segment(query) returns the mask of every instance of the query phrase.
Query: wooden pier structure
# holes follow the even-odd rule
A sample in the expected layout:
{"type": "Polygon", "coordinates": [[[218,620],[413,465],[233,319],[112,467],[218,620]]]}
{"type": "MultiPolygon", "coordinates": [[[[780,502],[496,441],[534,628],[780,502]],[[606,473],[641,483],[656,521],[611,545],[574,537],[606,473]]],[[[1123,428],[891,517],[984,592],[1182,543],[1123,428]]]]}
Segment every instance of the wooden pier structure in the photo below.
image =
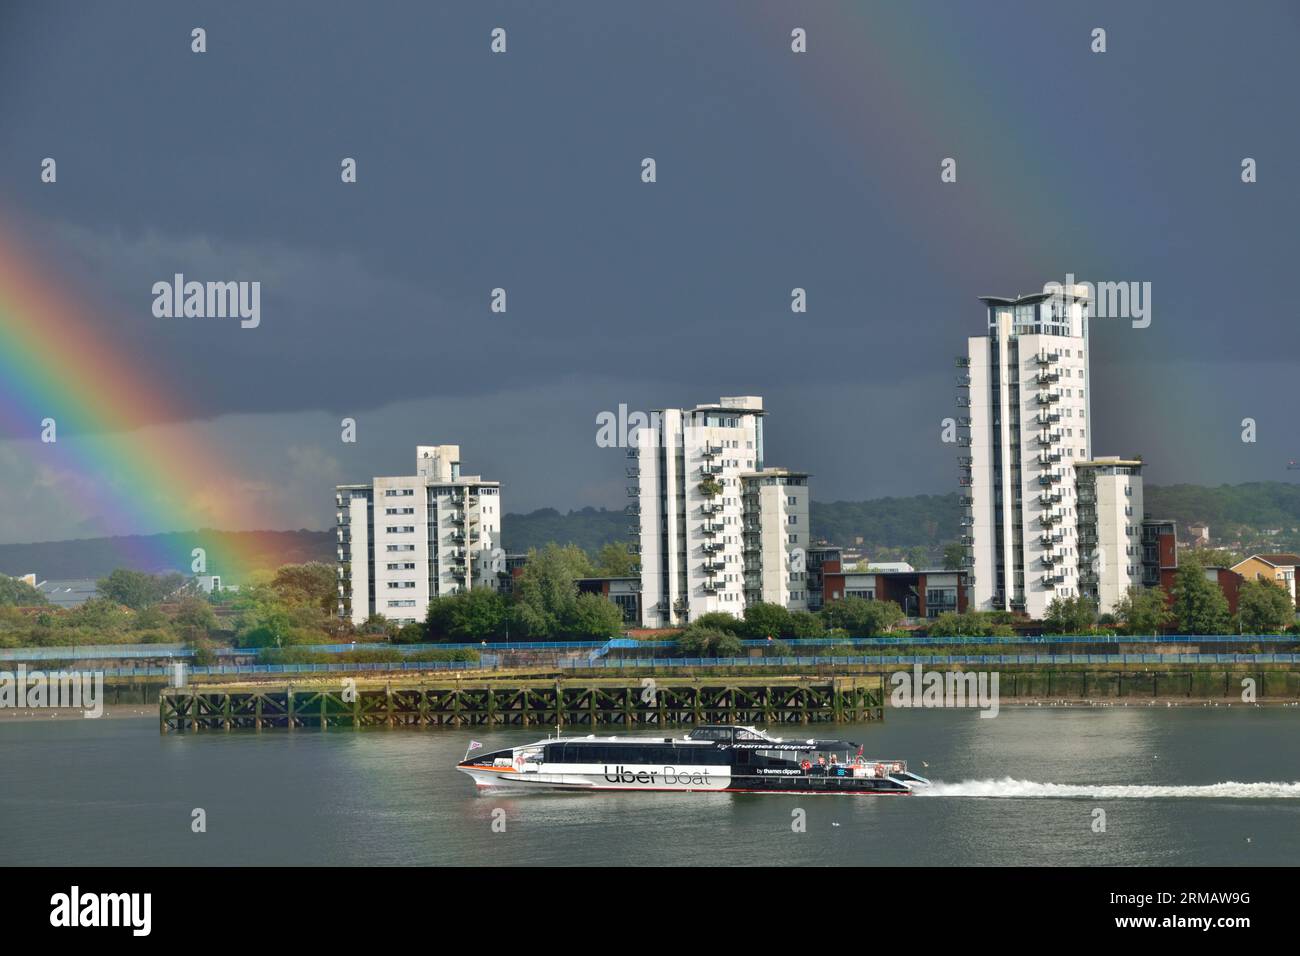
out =
{"type": "Polygon", "coordinates": [[[884,719],[884,676],[812,677],[727,678],[719,677],[635,679],[555,677],[551,678],[407,680],[224,684],[163,688],[160,693],[160,732],[383,726],[501,726],[646,728],[721,723],[777,725],[884,719]]]}

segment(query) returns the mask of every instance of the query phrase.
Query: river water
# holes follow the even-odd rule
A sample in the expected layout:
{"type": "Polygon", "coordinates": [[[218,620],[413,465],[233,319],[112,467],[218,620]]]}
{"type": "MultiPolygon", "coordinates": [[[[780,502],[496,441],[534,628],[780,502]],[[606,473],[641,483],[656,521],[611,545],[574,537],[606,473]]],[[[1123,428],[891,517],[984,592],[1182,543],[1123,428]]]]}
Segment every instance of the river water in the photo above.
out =
{"type": "Polygon", "coordinates": [[[634,865],[752,864],[871,865],[1300,865],[1300,708],[1159,707],[1096,708],[1014,707],[986,720],[973,711],[891,711],[882,724],[817,727],[811,732],[863,742],[869,755],[901,758],[937,783],[928,795],[909,798],[668,793],[503,795],[477,792],[468,778],[453,769],[473,737],[495,748],[538,738],[537,731],[343,729],[159,735],[156,717],[112,715],[99,720],[0,721],[0,864],[332,864],[607,864],[634,865]],[[195,808],[206,813],[206,833],[191,831],[195,808]]]}

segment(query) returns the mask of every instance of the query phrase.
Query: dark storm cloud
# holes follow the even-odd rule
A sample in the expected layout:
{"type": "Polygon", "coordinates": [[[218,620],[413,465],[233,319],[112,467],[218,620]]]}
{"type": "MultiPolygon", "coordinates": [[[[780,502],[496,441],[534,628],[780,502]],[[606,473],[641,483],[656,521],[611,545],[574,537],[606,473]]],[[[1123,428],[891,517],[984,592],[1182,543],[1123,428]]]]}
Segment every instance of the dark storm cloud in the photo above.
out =
{"type": "MultiPolygon", "coordinates": [[[[1094,341],[1094,434],[1097,453],[1148,451],[1157,481],[1268,479],[1300,443],[1294,420],[1271,411],[1292,398],[1300,333],[1287,287],[1297,251],[1296,13],[1289,4],[1093,4],[1085,12],[1030,3],[880,5],[775,3],[31,3],[6,4],[0,15],[0,178],[6,218],[115,325],[120,342],[200,416],[275,412],[287,430],[347,413],[391,429],[377,411],[398,402],[456,401],[457,418],[418,435],[407,422],[383,440],[395,451],[422,441],[458,441],[520,486],[519,505],[611,503],[563,462],[593,461],[594,416],[603,409],[686,404],[741,392],[768,397],[773,461],[814,471],[819,500],[954,488],[953,452],[938,442],[940,418],[952,414],[951,360],[984,322],[976,295],[1028,292],[1071,271],[1082,278],[1152,282],[1152,327],[1099,326],[1094,341]],[[260,328],[153,318],[150,286],[172,277],[263,281],[260,328]],[[1247,458],[1235,424],[1250,414],[1271,423],[1247,458]],[[811,51],[801,60],[788,51],[789,26],[807,27],[811,51]],[[47,154],[60,162],[57,187],[39,184],[36,165],[47,154]],[[546,393],[547,420],[529,424],[528,389],[546,393]],[[508,55],[487,53],[489,29],[509,28],[508,55]],[[939,159],[959,158],[959,184],[939,184],[939,159]],[[1259,159],[1260,183],[1239,183],[1241,157],[1259,159]],[[1109,52],[1088,54],[1088,32],[1106,26],[1109,52]],[[792,287],[808,288],[810,313],[789,313],[792,287]],[[639,183],[641,157],[657,158],[659,183],[639,183]],[[357,158],[359,183],[339,183],[339,160],[357,158]],[[488,312],[489,291],[508,289],[509,313],[488,312]],[[190,53],[191,27],[207,28],[209,53],[190,53]],[[540,472],[518,458],[536,451],[553,466],[540,472]],[[892,49],[887,85],[871,78],[892,49]],[[500,425],[513,412],[526,434],[500,425]]],[[[296,437],[324,447],[331,435],[296,437]]]]}

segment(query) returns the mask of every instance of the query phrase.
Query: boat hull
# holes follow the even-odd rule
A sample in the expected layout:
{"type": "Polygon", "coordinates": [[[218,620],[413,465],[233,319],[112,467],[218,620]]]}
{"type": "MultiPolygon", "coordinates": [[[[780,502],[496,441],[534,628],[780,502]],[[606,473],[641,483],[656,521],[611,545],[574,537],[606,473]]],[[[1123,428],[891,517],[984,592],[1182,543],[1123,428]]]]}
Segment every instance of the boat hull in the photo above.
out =
{"type": "Polygon", "coordinates": [[[579,791],[726,792],[829,795],[910,795],[915,784],[891,777],[874,778],[828,775],[734,775],[719,767],[696,768],[646,767],[541,769],[529,772],[496,767],[463,765],[458,768],[471,777],[477,787],[484,789],[537,792],[551,790],[579,791]]]}

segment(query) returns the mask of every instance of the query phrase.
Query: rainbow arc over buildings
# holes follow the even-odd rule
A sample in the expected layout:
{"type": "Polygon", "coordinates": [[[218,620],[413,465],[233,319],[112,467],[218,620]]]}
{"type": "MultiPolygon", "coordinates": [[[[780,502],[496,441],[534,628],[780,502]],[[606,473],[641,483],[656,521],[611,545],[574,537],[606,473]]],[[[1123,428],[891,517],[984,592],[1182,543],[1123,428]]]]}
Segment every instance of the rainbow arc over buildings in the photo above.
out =
{"type": "MultiPolygon", "coordinates": [[[[203,528],[274,527],[258,510],[257,484],[233,472],[217,450],[201,442],[194,427],[149,425],[162,417],[184,422],[185,398],[161,390],[146,357],[131,354],[113,336],[114,321],[75,298],[60,279],[24,252],[11,230],[0,223],[0,424],[5,435],[20,439],[20,454],[38,455],[37,470],[55,494],[74,495],[96,515],[105,535],[128,535],[148,529],[191,531],[203,528]],[[55,442],[41,441],[47,420],[54,421],[55,442]]],[[[160,540],[141,544],[129,553],[134,567],[191,571],[191,547],[204,546],[209,571],[236,582],[259,562],[253,545],[232,544],[229,534],[205,544],[202,533],[184,542],[160,540]]]]}

